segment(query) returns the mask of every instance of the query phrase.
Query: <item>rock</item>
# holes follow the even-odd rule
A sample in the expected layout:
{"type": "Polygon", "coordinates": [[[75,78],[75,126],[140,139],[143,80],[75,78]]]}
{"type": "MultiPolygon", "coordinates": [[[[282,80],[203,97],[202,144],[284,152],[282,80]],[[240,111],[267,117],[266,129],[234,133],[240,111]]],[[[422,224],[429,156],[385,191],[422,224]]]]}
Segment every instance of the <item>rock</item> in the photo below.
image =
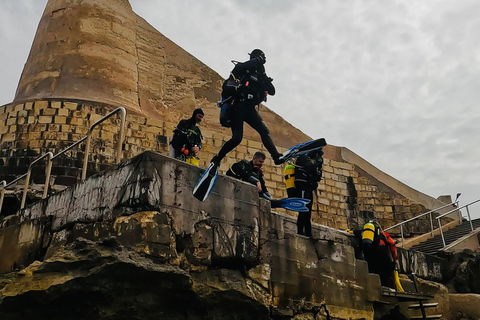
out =
{"type": "Polygon", "coordinates": [[[168,315],[168,319],[249,319],[269,319],[267,305],[259,303],[261,296],[268,300],[262,288],[250,281],[246,281],[238,271],[226,270],[218,270],[196,273],[192,276],[178,267],[155,263],[154,259],[119,246],[118,242],[113,239],[96,242],[79,238],[43,262],[37,261],[19,272],[4,276],[0,286],[0,313],[3,319],[15,320],[22,319],[161,319],[168,315]],[[231,310],[232,300],[237,307],[231,310]]]}
{"type": "Polygon", "coordinates": [[[447,262],[444,268],[444,282],[451,292],[460,293],[480,293],[480,254],[471,250],[466,249],[461,252],[453,254],[451,253],[442,253],[441,255],[447,262]]]}
{"type": "Polygon", "coordinates": [[[480,295],[474,294],[449,294],[451,320],[476,320],[480,319],[480,310],[478,307],[480,303],[480,295]]]}

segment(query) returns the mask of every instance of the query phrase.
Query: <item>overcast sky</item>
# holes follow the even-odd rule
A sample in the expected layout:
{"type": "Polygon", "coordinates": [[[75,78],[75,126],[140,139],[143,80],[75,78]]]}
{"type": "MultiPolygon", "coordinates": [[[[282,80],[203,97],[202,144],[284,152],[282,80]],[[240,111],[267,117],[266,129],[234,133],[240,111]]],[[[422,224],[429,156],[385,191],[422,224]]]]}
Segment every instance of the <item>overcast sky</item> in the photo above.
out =
{"type": "MultiPolygon", "coordinates": [[[[267,106],[311,137],[325,137],[330,144],[347,147],[383,171],[412,187],[434,197],[461,192],[460,204],[480,199],[480,150],[479,146],[480,124],[480,1],[476,0],[408,0],[348,1],[326,0],[215,0],[129,0],[134,11],[167,37],[224,77],[228,75],[233,66],[229,60],[247,60],[247,53],[256,48],[262,49],[267,55],[266,73],[274,79],[277,94],[269,99],[267,106]]],[[[11,102],[47,0],[2,0],[0,6],[0,59],[2,75],[0,79],[0,106],[11,102]]],[[[480,218],[480,203],[470,209],[472,213],[480,218]]]]}

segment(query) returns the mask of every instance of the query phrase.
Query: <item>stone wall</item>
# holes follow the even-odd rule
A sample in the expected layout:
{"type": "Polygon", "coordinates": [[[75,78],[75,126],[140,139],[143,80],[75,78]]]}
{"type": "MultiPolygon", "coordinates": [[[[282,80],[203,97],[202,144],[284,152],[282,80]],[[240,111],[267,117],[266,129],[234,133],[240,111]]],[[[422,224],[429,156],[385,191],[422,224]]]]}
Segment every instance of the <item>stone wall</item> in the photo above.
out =
{"type": "MultiPolygon", "coordinates": [[[[9,181],[26,172],[29,163],[42,154],[51,151],[55,154],[85,136],[90,126],[115,108],[101,103],[66,100],[42,100],[17,104],[11,104],[0,107],[0,179],[9,181]]],[[[426,210],[424,206],[420,205],[396,192],[383,190],[355,165],[335,156],[339,148],[328,145],[325,149],[324,174],[316,194],[312,218],[313,222],[340,229],[355,228],[361,226],[364,222],[374,218],[385,228],[398,222],[412,217],[426,210]]],[[[168,155],[169,142],[175,123],[150,118],[127,111],[125,138],[123,149],[123,159],[128,159],[148,149],[168,155]]],[[[88,175],[102,171],[115,163],[115,146],[118,135],[120,120],[113,116],[93,131],[92,151],[89,156],[88,175]]],[[[53,161],[51,186],[52,193],[76,182],[80,176],[85,147],[83,144],[53,161]]],[[[201,126],[204,137],[200,166],[205,168],[209,160],[231,136],[201,126]]],[[[260,141],[245,138],[240,145],[225,158],[221,165],[220,171],[224,173],[233,163],[241,159],[250,159],[257,150],[266,151],[260,141]]],[[[275,166],[268,156],[264,168],[267,187],[275,198],[286,197],[282,166],[275,166]]],[[[40,163],[34,170],[32,190],[38,193],[43,190],[45,164],[40,163]]],[[[424,219],[406,226],[406,234],[428,232],[428,224],[424,219]]],[[[295,212],[278,211],[294,215],[295,212]]],[[[279,147],[281,153],[287,149],[279,147]]],[[[36,199],[33,193],[31,199],[36,199]]]]}
{"type": "MultiPolygon", "coordinates": [[[[23,269],[0,277],[0,315],[18,319],[27,315],[28,310],[50,310],[59,303],[57,292],[69,292],[68,298],[83,294],[87,299],[93,294],[96,298],[94,319],[106,313],[105,299],[113,293],[124,300],[123,292],[127,292],[130,299],[129,306],[137,306],[140,311],[151,295],[189,296],[192,303],[199,302],[198,308],[188,302],[183,308],[189,319],[203,311],[202,303],[207,305],[222,297],[234,315],[245,308],[261,319],[292,319],[296,316],[311,317],[319,313],[321,304],[326,303],[331,315],[339,319],[373,319],[373,302],[381,300],[379,276],[368,274],[366,262],[356,260],[348,236],[329,227],[314,226],[315,240],[295,235],[295,221],[291,217],[270,212],[269,202],[259,198],[254,186],[221,176],[217,182],[218,189],[204,202],[196,201],[190,191],[203,170],[188,164],[151,152],[147,152],[28,207],[17,214],[0,220],[0,254],[2,258],[0,274],[16,268],[23,269]],[[31,299],[14,318],[9,312],[15,305],[24,303],[26,299],[31,299]],[[146,272],[153,283],[161,278],[163,285],[156,287],[142,276],[146,272]],[[100,275],[103,283],[99,286],[84,285],[98,281],[100,275]],[[131,290],[140,290],[141,294],[133,300],[131,290]],[[144,280],[131,279],[131,271],[144,280]],[[167,294],[161,288],[170,288],[167,294]]],[[[149,308],[150,312],[174,312],[161,304],[149,308]]],[[[112,313],[129,312],[124,306],[107,306],[112,313]]],[[[62,298],[67,305],[74,302],[62,298]]]]}
{"type": "MultiPolygon", "coordinates": [[[[156,30],[143,19],[134,13],[128,1],[96,0],[68,1],[64,0],[48,1],[37,30],[30,53],[21,76],[13,102],[17,104],[23,102],[36,100],[55,99],[63,100],[72,99],[91,101],[124,107],[129,111],[150,119],[155,119],[176,124],[182,118],[189,117],[195,107],[202,107],[205,112],[204,124],[212,130],[227,133],[218,126],[219,111],[215,103],[220,100],[221,85],[224,79],[217,73],[156,30]]],[[[265,106],[262,109],[264,119],[278,145],[285,147],[305,141],[309,137],[265,106]]],[[[253,129],[245,128],[245,137],[252,139],[257,135],[253,129]]],[[[225,77],[231,70],[225,70],[225,77]]],[[[233,57],[224,57],[228,61],[233,57]]]]}

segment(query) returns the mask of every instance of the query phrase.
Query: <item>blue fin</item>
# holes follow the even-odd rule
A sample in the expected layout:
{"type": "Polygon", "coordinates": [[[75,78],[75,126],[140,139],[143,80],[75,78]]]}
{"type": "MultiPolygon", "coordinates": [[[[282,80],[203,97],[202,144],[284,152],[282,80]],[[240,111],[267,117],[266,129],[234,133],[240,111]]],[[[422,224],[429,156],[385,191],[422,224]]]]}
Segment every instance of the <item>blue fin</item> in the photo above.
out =
{"type": "Polygon", "coordinates": [[[296,211],[301,212],[307,212],[310,210],[305,206],[310,203],[310,199],[296,198],[285,198],[278,200],[281,202],[280,207],[284,208],[288,210],[296,211]]]}
{"type": "Polygon", "coordinates": [[[312,151],[317,150],[327,145],[326,140],[323,138],[319,138],[321,139],[317,139],[305,142],[297,145],[291,148],[285,152],[283,154],[280,158],[281,160],[286,161],[300,156],[308,153],[312,151]]]}
{"type": "Polygon", "coordinates": [[[213,189],[214,186],[218,177],[218,166],[214,166],[212,162],[202,175],[196,184],[193,193],[194,197],[201,201],[205,201],[213,189]],[[215,169],[215,174],[211,174],[211,169],[215,169]]]}

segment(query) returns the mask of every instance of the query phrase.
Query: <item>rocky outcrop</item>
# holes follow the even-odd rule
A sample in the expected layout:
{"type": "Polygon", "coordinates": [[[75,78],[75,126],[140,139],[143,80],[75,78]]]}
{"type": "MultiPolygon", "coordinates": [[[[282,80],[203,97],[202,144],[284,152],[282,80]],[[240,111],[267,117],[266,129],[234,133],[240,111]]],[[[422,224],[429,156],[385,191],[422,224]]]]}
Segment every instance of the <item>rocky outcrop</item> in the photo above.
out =
{"type": "Polygon", "coordinates": [[[227,318],[246,319],[269,319],[269,310],[266,301],[262,301],[267,296],[264,288],[252,281],[247,281],[238,270],[222,269],[190,273],[179,267],[161,263],[158,259],[126,249],[113,238],[95,242],[81,238],[77,238],[61,248],[57,248],[53,254],[42,262],[37,261],[17,273],[10,274],[2,279],[0,314],[3,319],[136,319],[223,319],[227,318]]]}
{"type": "Polygon", "coordinates": [[[341,319],[373,319],[375,301],[381,300],[379,276],[368,274],[366,263],[355,259],[350,240],[343,232],[317,225],[313,227],[314,240],[296,235],[295,217],[270,212],[269,202],[259,198],[254,186],[226,177],[220,177],[212,195],[203,203],[193,198],[191,191],[202,169],[152,152],[146,152],[112,169],[92,177],[2,220],[0,231],[0,254],[3,259],[0,282],[0,315],[9,319],[42,318],[44,314],[61,317],[66,312],[74,318],[121,319],[152,319],[160,317],[175,319],[220,319],[224,318],[247,319],[286,319],[321,316],[326,305],[331,315],[341,319]]]}
{"type": "Polygon", "coordinates": [[[441,252],[438,254],[446,260],[443,275],[443,281],[452,293],[471,293],[480,294],[480,254],[468,249],[466,249],[458,253],[441,252]]]}
{"type": "Polygon", "coordinates": [[[478,307],[480,303],[480,295],[476,294],[449,294],[451,320],[475,320],[480,319],[480,310],[478,307]]]}

